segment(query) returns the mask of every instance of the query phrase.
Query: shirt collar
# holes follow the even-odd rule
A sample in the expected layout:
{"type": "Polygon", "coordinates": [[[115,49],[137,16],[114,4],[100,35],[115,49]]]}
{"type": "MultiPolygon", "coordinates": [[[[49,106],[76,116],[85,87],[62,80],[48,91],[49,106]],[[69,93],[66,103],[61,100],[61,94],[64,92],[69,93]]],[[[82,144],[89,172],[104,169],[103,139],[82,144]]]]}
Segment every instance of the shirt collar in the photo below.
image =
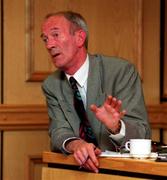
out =
{"type": "MultiPolygon", "coordinates": [[[[89,63],[89,59],[88,54],[84,63],[79,69],[73,76],[76,80],[79,85],[79,86],[83,87],[85,83],[86,82],[88,77],[89,63]]],[[[67,74],[66,75],[68,79],[68,81],[71,76],[67,74]]]]}

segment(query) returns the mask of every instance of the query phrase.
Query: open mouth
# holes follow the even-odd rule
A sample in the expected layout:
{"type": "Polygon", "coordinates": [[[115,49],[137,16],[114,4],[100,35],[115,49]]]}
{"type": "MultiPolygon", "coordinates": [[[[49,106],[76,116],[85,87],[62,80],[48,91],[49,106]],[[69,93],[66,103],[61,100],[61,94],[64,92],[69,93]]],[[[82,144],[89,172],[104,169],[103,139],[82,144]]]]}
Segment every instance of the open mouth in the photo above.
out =
{"type": "Polygon", "coordinates": [[[60,55],[60,53],[57,53],[51,56],[54,58],[60,55]]]}

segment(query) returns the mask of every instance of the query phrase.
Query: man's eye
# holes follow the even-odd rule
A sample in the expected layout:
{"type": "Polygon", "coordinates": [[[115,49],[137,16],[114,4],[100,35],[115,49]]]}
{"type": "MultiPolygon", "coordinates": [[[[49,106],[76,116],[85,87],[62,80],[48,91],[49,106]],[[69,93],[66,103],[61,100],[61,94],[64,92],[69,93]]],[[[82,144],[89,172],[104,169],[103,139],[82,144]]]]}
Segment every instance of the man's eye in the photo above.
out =
{"type": "Polygon", "coordinates": [[[46,43],[48,40],[48,38],[43,37],[42,40],[46,43]]]}
{"type": "Polygon", "coordinates": [[[53,33],[52,36],[54,37],[58,37],[59,35],[59,33],[53,33]]]}

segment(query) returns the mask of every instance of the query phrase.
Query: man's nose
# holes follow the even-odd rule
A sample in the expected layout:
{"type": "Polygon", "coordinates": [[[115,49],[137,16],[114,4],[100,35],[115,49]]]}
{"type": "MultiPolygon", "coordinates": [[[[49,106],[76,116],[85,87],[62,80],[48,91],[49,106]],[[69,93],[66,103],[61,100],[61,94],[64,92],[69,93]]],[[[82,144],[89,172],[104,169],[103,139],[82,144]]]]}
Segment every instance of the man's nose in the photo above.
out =
{"type": "Polygon", "coordinates": [[[47,43],[46,44],[47,49],[51,49],[51,48],[55,47],[56,43],[55,40],[51,39],[48,39],[47,43]]]}

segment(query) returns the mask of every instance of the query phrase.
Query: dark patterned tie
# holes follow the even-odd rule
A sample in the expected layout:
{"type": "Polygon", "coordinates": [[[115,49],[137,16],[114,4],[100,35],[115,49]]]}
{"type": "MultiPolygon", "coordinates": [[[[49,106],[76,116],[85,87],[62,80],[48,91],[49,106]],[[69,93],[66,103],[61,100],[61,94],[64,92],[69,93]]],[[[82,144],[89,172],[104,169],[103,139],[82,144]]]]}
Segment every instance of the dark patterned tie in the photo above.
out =
{"type": "Polygon", "coordinates": [[[77,84],[77,81],[72,77],[70,77],[69,81],[71,85],[74,95],[74,106],[77,113],[81,121],[80,125],[79,134],[80,132],[80,137],[88,142],[93,143],[96,145],[97,145],[97,142],[94,135],[92,131],[92,129],[88,120],[87,116],[82,99],[80,93],[76,84],[77,84]]]}

